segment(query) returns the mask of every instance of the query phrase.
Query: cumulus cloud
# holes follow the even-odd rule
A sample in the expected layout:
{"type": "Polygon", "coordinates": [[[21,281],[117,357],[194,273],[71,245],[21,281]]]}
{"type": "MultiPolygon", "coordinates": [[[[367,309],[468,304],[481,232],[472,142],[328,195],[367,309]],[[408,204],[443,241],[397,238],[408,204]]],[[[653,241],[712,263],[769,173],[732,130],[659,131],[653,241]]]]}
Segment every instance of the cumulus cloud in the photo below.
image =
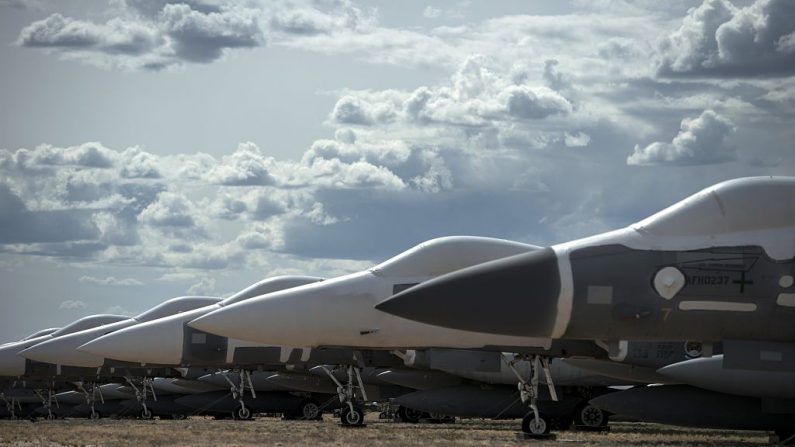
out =
{"type": "Polygon", "coordinates": [[[736,7],[726,0],[705,0],[702,5],[691,9],[683,20],[680,28],[662,41],[659,48],[660,58],[658,69],[660,74],[668,76],[712,76],[719,77],[754,76],[758,77],[785,76],[795,74],[795,3],[788,0],[758,0],[746,7],[736,7]]]}
{"type": "Polygon", "coordinates": [[[222,161],[211,169],[207,175],[210,180],[221,185],[236,186],[271,185],[275,181],[271,173],[276,163],[273,157],[265,156],[256,144],[249,142],[240,144],[233,154],[223,157],[222,161]]]}
{"type": "Polygon", "coordinates": [[[71,241],[91,240],[97,238],[100,234],[96,225],[90,218],[91,212],[83,210],[53,210],[31,211],[15,192],[6,184],[0,182],[0,244],[31,243],[57,243],[71,241]]]}
{"type": "Polygon", "coordinates": [[[98,64],[147,69],[160,69],[185,62],[206,63],[219,59],[227,49],[255,47],[264,44],[264,35],[259,24],[260,14],[257,10],[227,5],[222,8],[203,7],[199,2],[126,2],[133,10],[145,13],[131,17],[116,17],[104,23],[97,23],[68,17],[55,13],[44,19],[36,21],[22,29],[16,43],[24,47],[39,48],[57,51],[66,56],[98,64]]]}
{"type": "Polygon", "coordinates": [[[160,178],[161,174],[159,170],[157,157],[136,147],[126,149],[120,156],[125,160],[120,172],[123,178],[160,178]]]}
{"type": "MultiPolygon", "coordinates": [[[[486,148],[507,144],[519,147],[534,147],[537,141],[561,141],[564,134],[555,130],[569,122],[576,109],[575,104],[560,92],[532,80],[527,73],[501,72],[481,56],[467,58],[447,82],[436,85],[422,86],[410,92],[394,90],[348,92],[337,101],[329,117],[336,124],[365,130],[378,127],[400,132],[404,130],[433,129],[436,134],[448,134],[456,140],[470,139],[473,147],[486,148]]],[[[548,69],[547,74],[554,88],[564,89],[567,84],[560,73],[554,74],[548,69]]]]}
{"type": "Polygon", "coordinates": [[[101,278],[85,275],[79,279],[79,282],[84,283],[101,285],[110,286],[140,286],[144,284],[140,281],[133,278],[116,278],[112,276],[101,278]]]}
{"type": "Polygon", "coordinates": [[[252,48],[260,45],[264,38],[258,22],[258,14],[255,10],[230,7],[220,11],[203,12],[194,9],[187,4],[166,4],[159,15],[160,24],[166,35],[171,39],[174,57],[181,60],[204,63],[211,62],[221,57],[223,50],[235,48],[252,48]]]}
{"type": "Polygon", "coordinates": [[[699,117],[682,119],[680,131],[673,139],[671,143],[655,142],[643,147],[636,145],[634,151],[627,159],[627,165],[653,165],[657,164],[672,165],[697,165],[722,163],[736,158],[736,149],[727,143],[727,138],[734,129],[733,122],[711,110],[705,110],[699,117]]]}
{"type": "Polygon", "coordinates": [[[185,292],[189,295],[197,295],[212,296],[217,293],[216,290],[216,280],[210,277],[205,276],[200,279],[200,281],[190,286],[185,292]]]}
{"type": "Polygon", "coordinates": [[[59,306],[59,310],[84,310],[87,306],[83,301],[79,300],[66,300],[61,302],[59,306]]]}

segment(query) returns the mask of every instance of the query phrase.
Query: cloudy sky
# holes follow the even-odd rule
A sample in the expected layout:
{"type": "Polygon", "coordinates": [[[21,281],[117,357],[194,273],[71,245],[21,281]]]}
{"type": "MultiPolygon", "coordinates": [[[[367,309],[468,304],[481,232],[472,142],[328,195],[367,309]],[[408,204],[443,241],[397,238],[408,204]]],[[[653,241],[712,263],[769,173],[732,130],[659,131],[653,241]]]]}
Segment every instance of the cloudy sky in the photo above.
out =
{"type": "Polygon", "coordinates": [[[757,175],[793,175],[795,168],[795,2],[788,0],[612,1],[398,2],[323,2],[116,0],[106,1],[0,0],[0,311],[0,342],[93,313],[138,313],[167,298],[188,294],[226,295],[259,279],[285,272],[329,276],[359,270],[429,238],[454,234],[484,235],[549,245],[626,225],[724,178],[757,175]]]}

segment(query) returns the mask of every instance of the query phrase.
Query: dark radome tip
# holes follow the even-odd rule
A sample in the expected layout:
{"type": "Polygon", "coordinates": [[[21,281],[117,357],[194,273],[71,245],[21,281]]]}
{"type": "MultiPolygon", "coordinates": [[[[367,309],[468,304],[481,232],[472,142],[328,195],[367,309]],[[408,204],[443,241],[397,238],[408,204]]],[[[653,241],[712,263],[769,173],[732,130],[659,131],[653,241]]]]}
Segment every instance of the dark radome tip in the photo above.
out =
{"type": "Polygon", "coordinates": [[[378,310],[407,319],[448,328],[470,331],[506,335],[537,337],[549,336],[555,321],[560,284],[556,255],[552,249],[545,249],[496,260],[463,269],[432,279],[394,295],[375,306],[378,310]]]}

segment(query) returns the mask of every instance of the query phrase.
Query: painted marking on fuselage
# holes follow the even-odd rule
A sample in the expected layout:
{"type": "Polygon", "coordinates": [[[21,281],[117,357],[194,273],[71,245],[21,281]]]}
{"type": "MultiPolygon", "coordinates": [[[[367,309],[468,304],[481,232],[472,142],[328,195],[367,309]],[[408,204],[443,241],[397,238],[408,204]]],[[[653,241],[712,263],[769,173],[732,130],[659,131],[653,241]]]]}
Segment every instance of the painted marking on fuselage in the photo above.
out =
{"type": "Polygon", "coordinates": [[[692,275],[687,277],[687,285],[728,285],[730,281],[730,277],[725,275],[692,275]]]}
{"type": "Polygon", "coordinates": [[[587,293],[587,300],[588,304],[601,304],[608,305],[612,303],[613,295],[613,286],[588,286],[587,293]]]}
{"type": "Polygon", "coordinates": [[[779,280],[779,286],[783,288],[788,288],[792,286],[795,282],[795,278],[792,277],[794,276],[788,275],[783,275],[779,280]]]}
{"type": "Polygon", "coordinates": [[[731,282],[734,284],[739,284],[740,286],[740,294],[744,293],[745,287],[745,285],[752,285],[754,282],[750,280],[746,280],[745,275],[745,271],[743,271],[739,280],[735,280],[731,282]]]}
{"type": "Polygon", "coordinates": [[[684,275],[678,268],[671,266],[667,266],[657,272],[654,278],[653,284],[655,289],[660,296],[665,299],[668,300],[672,299],[687,283],[687,279],[684,275]]]}
{"type": "Polygon", "coordinates": [[[795,307],[795,293],[780,293],[777,298],[776,303],[781,306],[788,307],[795,307]]]}
{"type": "Polygon", "coordinates": [[[550,338],[554,339],[561,338],[565,333],[568,328],[571,318],[573,307],[574,289],[572,268],[568,250],[565,247],[561,248],[553,249],[557,259],[558,269],[560,280],[560,290],[557,305],[557,312],[554,324],[550,338]]]}
{"type": "Polygon", "coordinates": [[[739,302],[713,301],[699,300],[693,300],[689,301],[683,301],[679,303],[679,309],[685,311],[696,310],[719,311],[750,312],[757,311],[757,306],[755,303],[739,302]]]}

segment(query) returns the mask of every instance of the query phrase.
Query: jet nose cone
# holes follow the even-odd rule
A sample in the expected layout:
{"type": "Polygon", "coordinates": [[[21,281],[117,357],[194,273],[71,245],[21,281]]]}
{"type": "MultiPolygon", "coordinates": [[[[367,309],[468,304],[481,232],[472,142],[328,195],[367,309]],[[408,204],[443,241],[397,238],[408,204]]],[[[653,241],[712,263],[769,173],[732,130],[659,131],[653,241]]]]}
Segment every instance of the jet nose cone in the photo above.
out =
{"type": "Polygon", "coordinates": [[[156,321],[136,325],[99,337],[80,346],[78,350],[106,358],[121,361],[146,364],[181,365],[183,344],[183,327],[181,322],[156,321]]]}
{"type": "Polygon", "coordinates": [[[399,293],[376,305],[376,309],[401,317],[429,324],[468,331],[534,337],[546,337],[552,334],[556,321],[561,284],[556,253],[550,248],[497,260],[459,270],[430,280],[399,293]]]}

